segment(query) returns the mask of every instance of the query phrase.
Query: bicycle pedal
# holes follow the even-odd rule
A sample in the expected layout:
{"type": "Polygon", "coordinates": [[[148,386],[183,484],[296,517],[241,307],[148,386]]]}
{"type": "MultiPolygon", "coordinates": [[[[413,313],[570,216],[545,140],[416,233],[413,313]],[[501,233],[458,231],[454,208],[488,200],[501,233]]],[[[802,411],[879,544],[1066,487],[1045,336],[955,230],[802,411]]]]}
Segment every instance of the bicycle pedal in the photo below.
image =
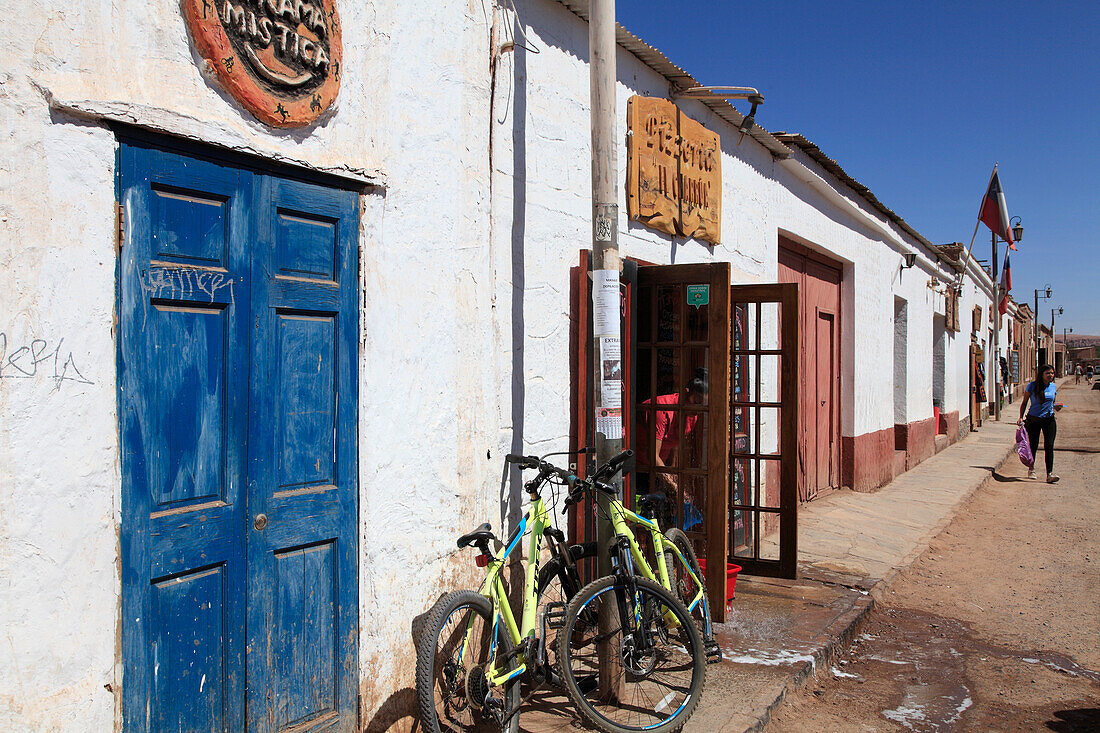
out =
{"type": "Polygon", "coordinates": [[[566,611],[566,604],[563,602],[552,602],[547,605],[545,613],[546,624],[550,628],[555,630],[560,629],[564,626],[564,622],[566,611]]]}
{"type": "Polygon", "coordinates": [[[704,652],[707,664],[711,664],[719,662],[722,660],[722,653],[719,644],[713,639],[708,639],[704,641],[704,652]]]}

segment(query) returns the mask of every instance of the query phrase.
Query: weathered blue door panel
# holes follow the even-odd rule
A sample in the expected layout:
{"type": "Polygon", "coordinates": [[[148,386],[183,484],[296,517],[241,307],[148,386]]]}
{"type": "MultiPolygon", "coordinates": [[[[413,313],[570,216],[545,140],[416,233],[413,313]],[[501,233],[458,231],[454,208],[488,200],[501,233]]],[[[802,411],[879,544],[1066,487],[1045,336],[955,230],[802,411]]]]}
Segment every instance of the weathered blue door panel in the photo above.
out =
{"type": "Polygon", "coordinates": [[[251,730],[353,731],[355,723],[357,606],[355,542],[356,494],[355,436],[356,414],[354,369],[357,333],[357,199],[354,194],[293,181],[266,177],[257,191],[258,237],[253,259],[254,302],[263,301],[265,309],[255,308],[252,362],[264,371],[263,378],[253,379],[250,401],[250,433],[258,438],[250,443],[249,466],[252,514],[264,513],[268,521],[264,530],[255,532],[248,546],[249,648],[264,655],[248,654],[249,679],[263,679],[265,684],[249,689],[248,719],[251,730]]]}
{"type": "Polygon", "coordinates": [[[136,145],[124,145],[120,152],[120,193],[126,213],[127,237],[121,252],[119,361],[123,486],[122,506],[124,717],[126,731],[189,730],[240,731],[244,722],[245,561],[243,524],[246,510],[244,489],[249,330],[247,233],[251,228],[251,179],[237,170],[136,145]]]}
{"type": "Polygon", "coordinates": [[[140,144],[123,144],[120,153],[120,193],[126,210],[127,238],[121,257],[119,365],[123,469],[123,608],[124,722],[126,731],[354,730],[356,718],[356,640],[357,636],[355,406],[357,200],[355,194],[282,179],[140,144]]]}

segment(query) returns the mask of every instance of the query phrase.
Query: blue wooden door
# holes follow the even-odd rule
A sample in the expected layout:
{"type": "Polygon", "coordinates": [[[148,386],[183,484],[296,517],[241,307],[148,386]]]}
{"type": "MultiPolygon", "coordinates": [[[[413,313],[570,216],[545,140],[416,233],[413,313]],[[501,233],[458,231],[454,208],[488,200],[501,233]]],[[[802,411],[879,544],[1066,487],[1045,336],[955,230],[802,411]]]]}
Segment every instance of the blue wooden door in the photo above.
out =
{"type": "Polygon", "coordinates": [[[256,214],[259,224],[253,259],[253,376],[250,394],[249,490],[251,523],[248,547],[248,718],[251,731],[353,731],[357,695],[355,654],[357,629],[356,587],[355,528],[355,358],[357,327],[356,253],[357,198],[349,193],[266,176],[260,183],[256,214]]]}
{"type": "Polygon", "coordinates": [[[126,215],[126,236],[120,259],[119,402],[123,457],[122,554],[123,717],[126,731],[353,730],[355,723],[357,595],[355,559],[355,288],[356,194],[283,181],[277,177],[129,142],[120,149],[119,184],[126,215]],[[274,203],[284,187],[309,193],[291,209],[274,203]],[[275,319],[286,316],[292,324],[280,330],[275,319]],[[301,360],[310,347],[311,373],[301,360]],[[331,232],[326,245],[318,232],[331,232]]]}

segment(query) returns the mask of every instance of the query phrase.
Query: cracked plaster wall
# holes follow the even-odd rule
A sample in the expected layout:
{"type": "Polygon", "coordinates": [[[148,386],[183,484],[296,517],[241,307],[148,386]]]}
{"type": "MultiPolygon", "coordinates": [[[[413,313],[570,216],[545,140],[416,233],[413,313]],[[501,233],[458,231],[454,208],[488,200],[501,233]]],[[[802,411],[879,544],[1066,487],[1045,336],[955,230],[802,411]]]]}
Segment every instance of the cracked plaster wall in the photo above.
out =
{"type": "MultiPolygon", "coordinates": [[[[474,582],[469,556],[453,550],[454,535],[488,518],[498,525],[517,510],[515,485],[499,496],[500,458],[515,445],[530,452],[564,449],[568,435],[569,269],[590,245],[590,194],[587,27],[555,1],[516,2],[536,54],[517,47],[501,51],[490,105],[490,38],[495,17],[500,41],[508,40],[514,17],[489,3],[341,3],[346,69],[335,109],[309,128],[278,133],[259,124],[201,74],[176,3],[166,0],[73,4],[53,0],[19,10],[26,23],[0,27],[0,42],[18,62],[0,73],[0,151],[0,328],[8,353],[25,345],[44,357],[31,374],[0,378],[0,609],[10,652],[0,660],[0,728],[109,731],[120,717],[118,536],[121,496],[115,374],[114,136],[104,119],[125,121],[184,137],[375,183],[362,198],[359,447],[362,724],[409,726],[411,710],[401,696],[412,685],[412,620],[445,590],[474,582]]],[[[684,101],[683,109],[723,137],[723,243],[713,247],[652,232],[625,218],[626,145],[619,148],[620,244],[624,255],[656,263],[730,261],[734,283],[775,281],[779,230],[846,260],[845,285],[845,333],[845,435],[892,425],[891,400],[874,396],[888,387],[890,368],[853,355],[890,354],[892,291],[911,301],[911,325],[938,306],[920,277],[893,277],[899,258],[847,213],[786,170],[750,137],[737,147],[735,130],[700,105],[684,101]],[[857,378],[869,391],[852,397],[857,378]]],[[[668,82],[620,49],[618,119],[623,141],[630,94],[666,95],[668,82]]],[[[965,405],[965,370],[946,386],[965,405]]],[[[917,391],[912,418],[932,411],[917,391]]],[[[957,361],[958,346],[949,344],[948,360],[957,361]]],[[[959,305],[965,327],[971,306],[959,305]]]]}

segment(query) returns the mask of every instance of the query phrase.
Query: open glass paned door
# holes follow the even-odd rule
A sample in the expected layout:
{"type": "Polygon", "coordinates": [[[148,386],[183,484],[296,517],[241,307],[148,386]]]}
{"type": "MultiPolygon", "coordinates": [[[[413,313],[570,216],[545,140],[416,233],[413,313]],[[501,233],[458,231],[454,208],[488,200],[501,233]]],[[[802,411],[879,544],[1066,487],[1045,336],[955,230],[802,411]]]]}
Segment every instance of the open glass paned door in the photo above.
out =
{"type": "Polygon", "coordinates": [[[796,574],[798,484],[798,290],[795,284],[737,285],[730,290],[730,356],[729,497],[728,548],[730,561],[739,565],[748,574],[794,578],[796,574]]]}
{"type": "MultiPolygon", "coordinates": [[[[662,528],[679,527],[688,534],[700,559],[718,558],[706,568],[708,592],[711,598],[724,597],[726,544],[729,402],[728,398],[729,310],[729,267],[727,263],[638,267],[635,319],[634,443],[637,459],[633,485],[634,495],[654,495],[662,528]]],[[[725,603],[712,605],[712,618],[723,621],[725,603]]]]}

